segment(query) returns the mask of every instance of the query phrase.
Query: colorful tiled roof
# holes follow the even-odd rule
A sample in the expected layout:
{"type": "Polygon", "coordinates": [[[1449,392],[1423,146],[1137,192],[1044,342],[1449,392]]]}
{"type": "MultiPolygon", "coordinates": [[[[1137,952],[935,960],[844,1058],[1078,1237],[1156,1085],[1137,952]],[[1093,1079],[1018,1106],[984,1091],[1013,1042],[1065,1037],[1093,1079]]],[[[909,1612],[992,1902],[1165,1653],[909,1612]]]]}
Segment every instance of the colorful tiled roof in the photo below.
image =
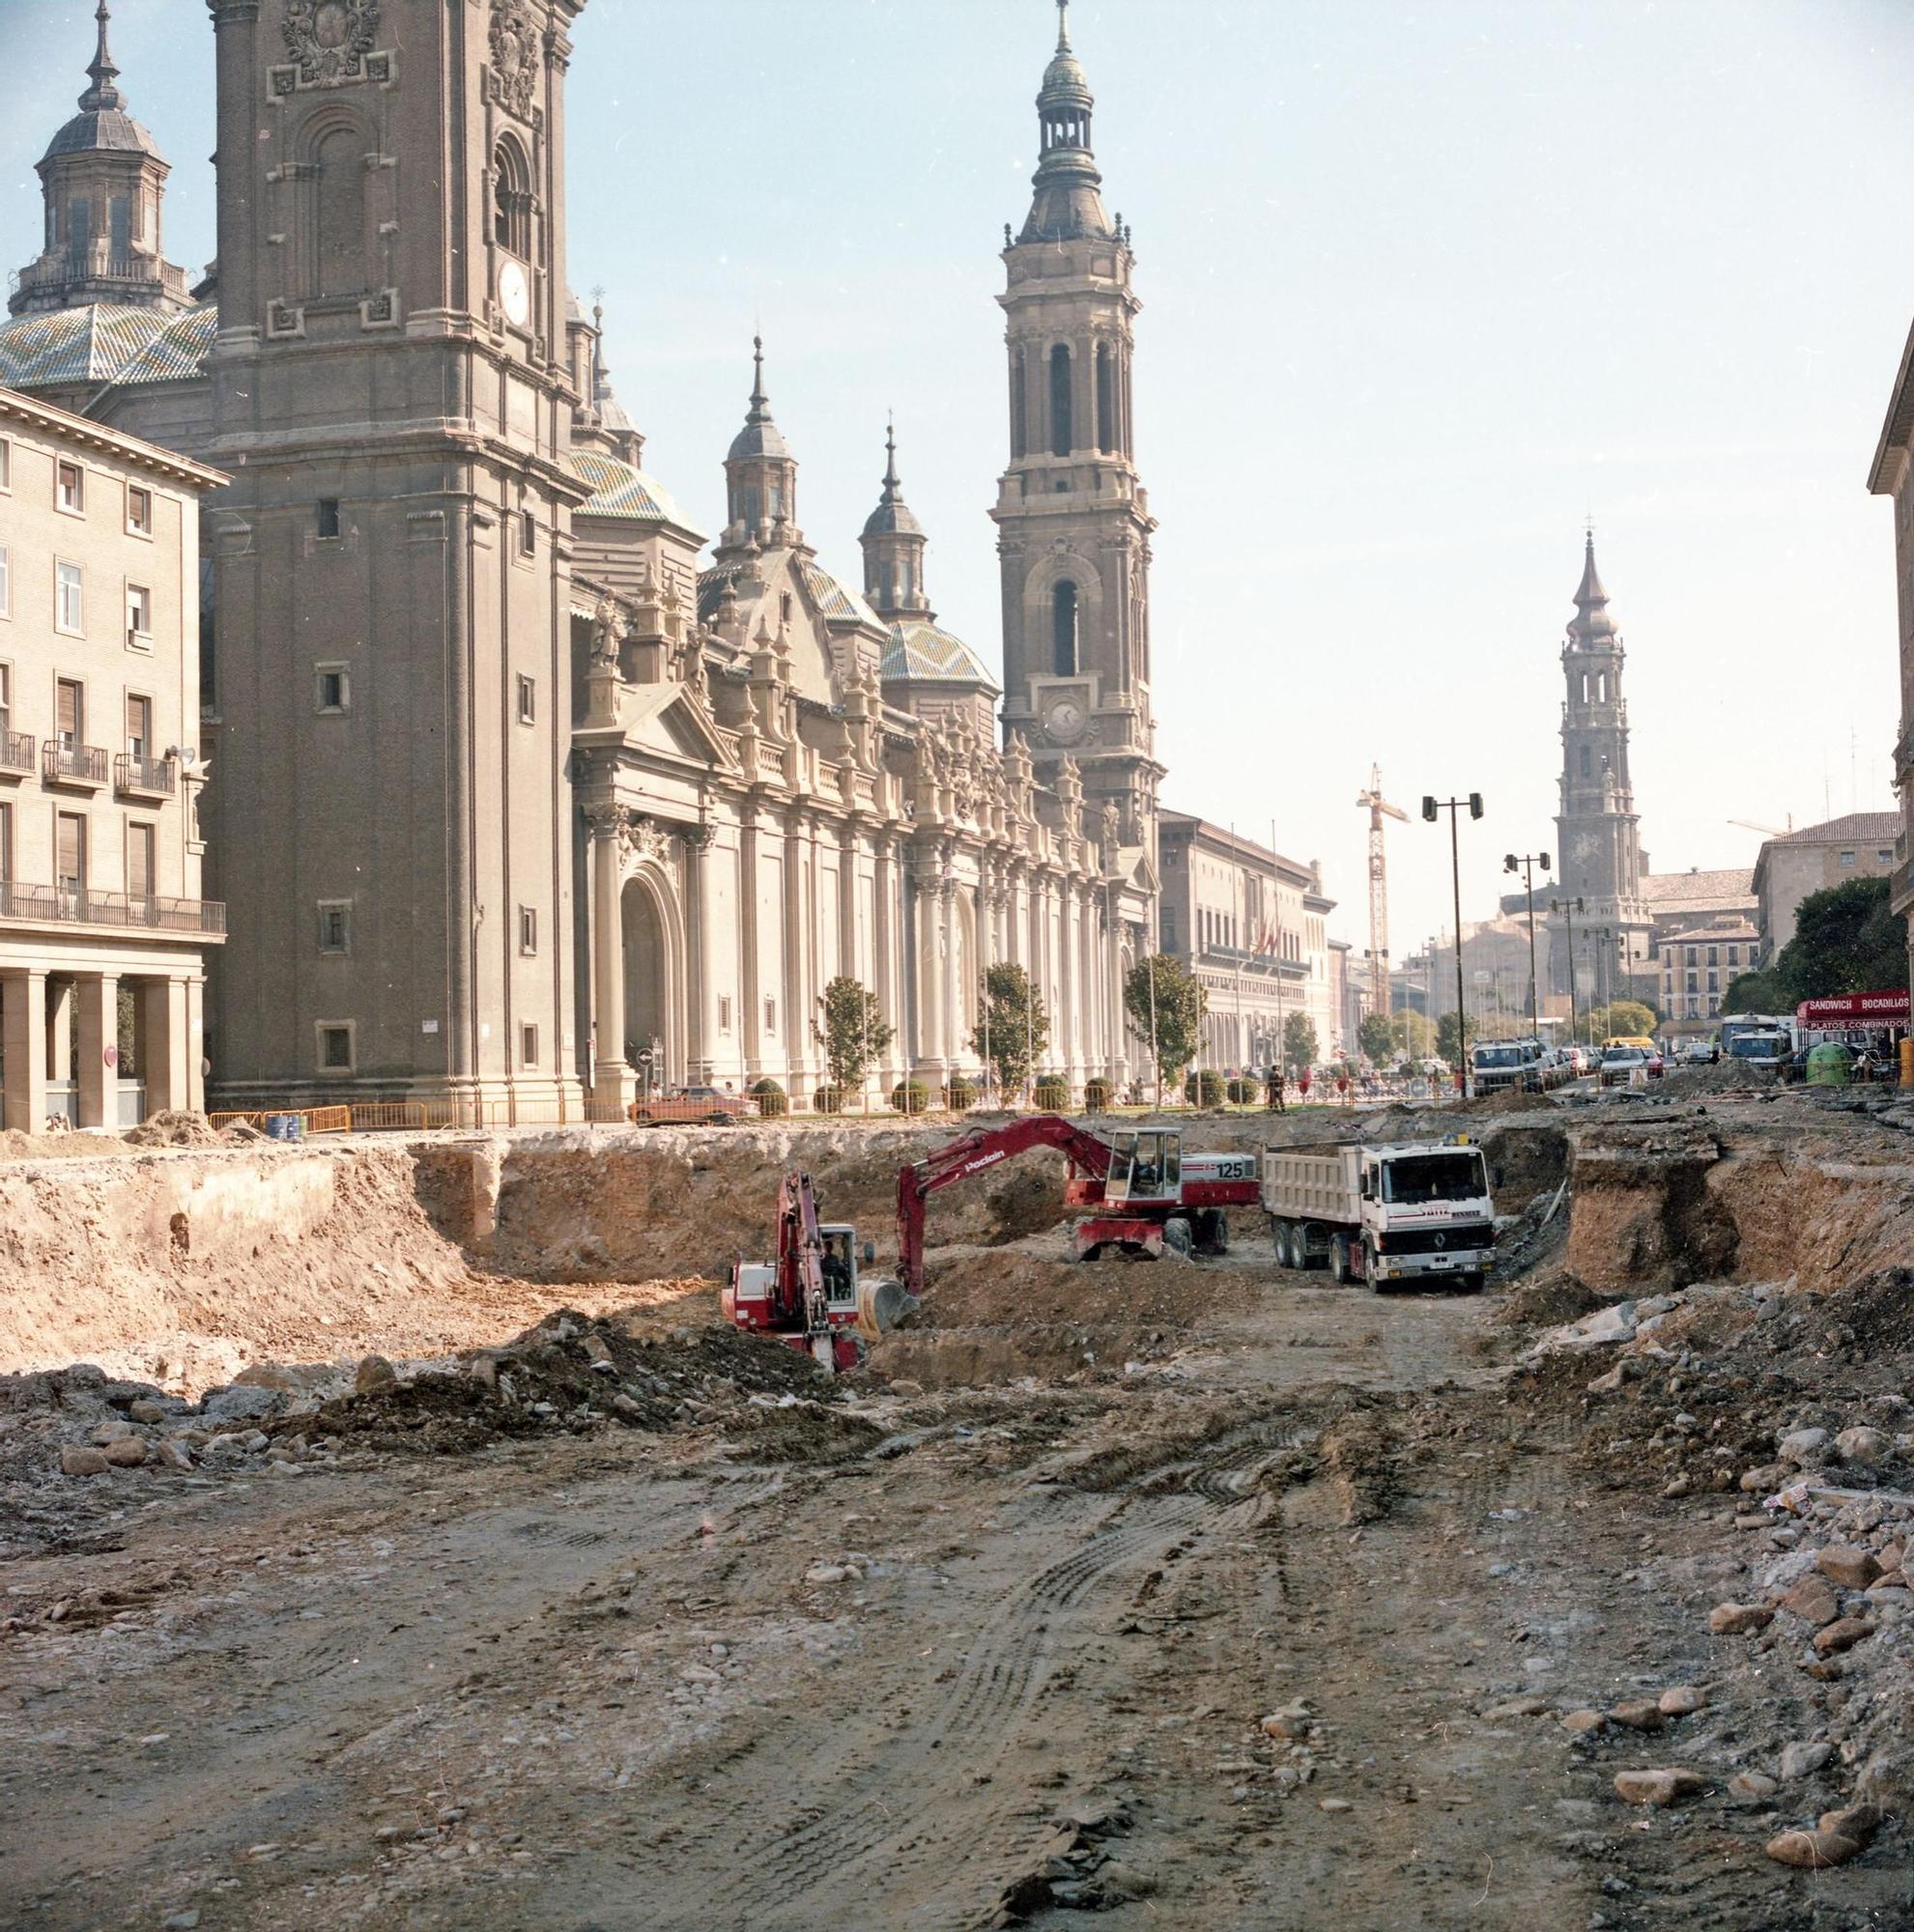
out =
{"type": "Polygon", "coordinates": [[[866,624],[880,631],[885,628],[861,594],[854,592],[814,562],[806,560],[801,567],[806,589],[821,614],[828,619],[848,620],[866,624]]]}
{"type": "Polygon", "coordinates": [[[715,616],[727,586],[734,583],[741,573],[737,565],[713,566],[700,573],[698,580],[698,611],[700,621],[708,623],[715,616]]]}
{"type": "Polygon", "coordinates": [[[702,534],[690,525],[671,496],[660,483],[633,466],[594,450],[576,449],[569,460],[574,472],[595,492],[575,514],[639,522],[667,523],[700,538],[702,534]]]}
{"type": "Polygon", "coordinates": [[[995,690],[994,684],[970,649],[958,639],[929,622],[911,620],[891,625],[880,672],[885,681],[923,679],[975,683],[995,690]]]}
{"type": "Polygon", "coordinates": [[[217,324],[216,308],[207,305],[170,318],[152,308],[92,304],[49,313],[21,315],[0,323],[0,382],[23,390],[70,383],[175,381],[195,377],[217,324]]]}

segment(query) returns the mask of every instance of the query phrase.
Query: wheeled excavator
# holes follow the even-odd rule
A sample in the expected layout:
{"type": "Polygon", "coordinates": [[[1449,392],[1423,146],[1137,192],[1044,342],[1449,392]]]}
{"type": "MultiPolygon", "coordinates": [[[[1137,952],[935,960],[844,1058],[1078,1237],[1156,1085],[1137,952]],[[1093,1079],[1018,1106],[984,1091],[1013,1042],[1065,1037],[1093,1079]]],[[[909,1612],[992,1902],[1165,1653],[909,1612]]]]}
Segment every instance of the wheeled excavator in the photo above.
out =
{"type": "MultiPolygon", "coordinates": [[[[739,1327],[777,1337],[830,1368],[851,1368],[862,1356],[861,1339],[894,1327],[923,1293],[926,1203],[932,1193],[1041,1148],[1055,1149],[1067,1157],[1064,1207],[1075,1214],[1070,1235],[1072,1258],[1086,1261],[1111,1250],[1157,1258],[1167,1249],[1181,1254],[1223,1252],[1228,1242],[1227,1209],[1259,1202],[1258,1163],[1254,1153],[1184,1153],[1180,1128],[1150,1127],[1099,1136],[1057,1114],[1039,1114],[966,1133],[899,1171],[897,1214],[900,1278],[861,1275],[855,1227],[820,1223],[810,1176],[793,1169],[782,1180],[778,1199],[776,1259],[769,1264],[735,1263],[723,1297],[726,1313],[739,1327]]],[[[874,1260],[874,1248],[866,1242],[860,1256],[867,1269],[874,1260]]]]}

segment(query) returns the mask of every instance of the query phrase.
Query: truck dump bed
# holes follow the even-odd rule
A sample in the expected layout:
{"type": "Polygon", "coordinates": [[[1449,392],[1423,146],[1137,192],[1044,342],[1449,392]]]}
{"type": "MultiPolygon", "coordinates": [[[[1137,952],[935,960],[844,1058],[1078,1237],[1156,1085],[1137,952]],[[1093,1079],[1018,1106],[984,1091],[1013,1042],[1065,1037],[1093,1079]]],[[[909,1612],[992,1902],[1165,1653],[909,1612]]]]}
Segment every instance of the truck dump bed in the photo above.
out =
{"type": "Polygon", "coordinates": [[[1270,1149],[1264,1153],[1261,1195],[1263,1208],[1272,1216],[1355,1226],[1359,1220],[1358,1174],[1360,1151],[1351,1146],[1318,1149],[1270,1149]]]}

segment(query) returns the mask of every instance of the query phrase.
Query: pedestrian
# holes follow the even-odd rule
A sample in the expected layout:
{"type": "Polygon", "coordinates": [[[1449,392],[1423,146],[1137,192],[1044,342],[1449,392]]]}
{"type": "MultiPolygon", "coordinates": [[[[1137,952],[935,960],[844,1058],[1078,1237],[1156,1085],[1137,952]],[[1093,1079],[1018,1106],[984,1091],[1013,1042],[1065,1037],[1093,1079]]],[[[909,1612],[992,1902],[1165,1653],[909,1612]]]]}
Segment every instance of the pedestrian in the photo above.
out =
{"type": "Polygon", "coordinates": [[[1285,1094],[1286,1076],[1281,1066],[1271,1069],[1267,1084],[1268,1109],[1280,1113],[1287,1111],[1285,1094]]]}

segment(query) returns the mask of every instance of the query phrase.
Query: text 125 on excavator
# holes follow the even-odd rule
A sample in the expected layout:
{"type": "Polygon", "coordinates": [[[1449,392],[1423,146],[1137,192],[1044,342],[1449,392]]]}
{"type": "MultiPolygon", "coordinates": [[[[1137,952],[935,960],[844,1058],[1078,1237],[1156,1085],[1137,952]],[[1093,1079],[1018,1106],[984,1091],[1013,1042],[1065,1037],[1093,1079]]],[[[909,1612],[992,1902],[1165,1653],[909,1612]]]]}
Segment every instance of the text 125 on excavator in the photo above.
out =
{"type": "Polygon", "coordinates": [[[809,1352],[824,1366],[852,1367],[861,1355],[859,1334],[882,1333],[912,1306],[923,1288],[925,1206],[929,1194],[1039,1148],[1061,1151],[1069,1164],[1063,1206],[1078,1212],[1070,1236],[1072,1257],[1089,1261],[1107,1248],[1159,1258],[1165,1249],[1220,1253],[1227,1246],[1227,1208],[1258,1203],[1258,1163],[1252,1153],[1184,1153],[1179,1128],[1141,1128],[1100,1137],[1058,1115],[1043,1113],[966,1134],[899,1171],[897,1217],[900,1281],[860,1275],[854,1228],[819,1224],[808,1176],[786,1174],[779,1194],[777,1260],[773,1264],[736,1264],[724,1297],[727,1315],[741,1327],[772,1335],[809,1352]]]}

